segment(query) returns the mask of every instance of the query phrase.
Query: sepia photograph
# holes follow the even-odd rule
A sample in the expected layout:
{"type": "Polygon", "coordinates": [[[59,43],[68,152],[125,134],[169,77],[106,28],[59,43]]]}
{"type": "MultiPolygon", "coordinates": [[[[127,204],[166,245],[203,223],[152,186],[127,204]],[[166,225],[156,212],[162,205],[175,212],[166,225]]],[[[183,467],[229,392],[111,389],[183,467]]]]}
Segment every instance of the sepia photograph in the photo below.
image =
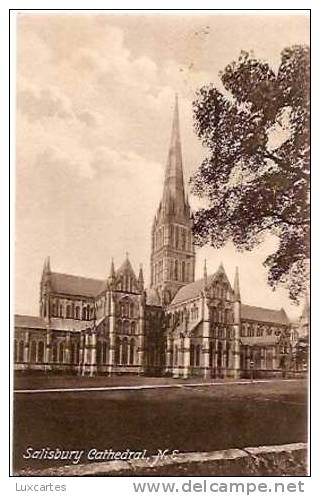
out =
{"type": "Polygon", "coordinates": [[[260,11],[138,11],[16,11],[14,22],[14,97],[15,101],[14,172],[14,296],[11,334],[12,408],[11,470],[13,476],[139,476],[246,476],[309,476],[310,270],[310,11],[260,11]]]}

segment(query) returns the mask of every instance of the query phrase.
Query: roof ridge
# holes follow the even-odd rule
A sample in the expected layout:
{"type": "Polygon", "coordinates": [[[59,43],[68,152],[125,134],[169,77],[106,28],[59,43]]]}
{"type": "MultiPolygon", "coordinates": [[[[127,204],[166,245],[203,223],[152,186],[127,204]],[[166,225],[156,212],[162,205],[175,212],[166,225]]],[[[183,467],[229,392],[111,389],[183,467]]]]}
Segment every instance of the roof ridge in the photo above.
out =
{"type": "Polygon", "coordinates": [[[275,311],[280,313],[284,312],[286,315],[286,312],[284,308],[282,307],[281,309],[277,309],[266,307],[259,306],[255,305],[251,305],[243,303],[241,303],[241,306],[245,306],[247,307],[259,309],[271,311],[275,311]]]}
{"type": "MultiPolygon", "coordinates": [[[[185,291],[189,291],[187,290],[199,287],[199,292],[204,289],[205,285],[205,278],[201,278],[186,284],[180,288],[174,297],[170,305],[178,303],[180,303],[185,300],[179,300],[179,295],[185,291]]],[[[219,273],[219,269],[212,274],[207,276],[207,281],[212,281],[219,273]]],[[[198,297],[198,292],[197,294],[188,296],[186,300],[190,298],[192,299],[196,297],[198,297]]]]}
{"type": "Polygon", "coordinates": [[[100,279],[92,277],[82,276],[74,274],[59,272],[53,271],[55,272],[51,272],[51,275],[55,275],[53,274],[59,275],[73,277],[75,277],[83,279],[92,280],[96,281],[103,282],[106,280],[104,279],[100,279]]]}

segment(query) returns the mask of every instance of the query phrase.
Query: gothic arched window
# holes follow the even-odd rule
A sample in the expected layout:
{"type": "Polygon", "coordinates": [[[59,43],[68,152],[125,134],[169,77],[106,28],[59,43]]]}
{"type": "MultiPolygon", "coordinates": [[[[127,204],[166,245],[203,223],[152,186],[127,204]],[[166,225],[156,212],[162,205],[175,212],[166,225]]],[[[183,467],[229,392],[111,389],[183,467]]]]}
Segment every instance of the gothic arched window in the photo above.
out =
{"type": "Polygon", "coordinates": [[[174,365],[177,365],[178,363],[178,347],[176,344],[174,347],[174,365]]]}
{"type": "Polygon", "coordinates": [[[217,312],[215,307],[213,307],[212,310],[212,318],[213,322],[216,322],[217,318],[217,312]]]}
{"type": "Polygon", "coordinates": [[[182,228],[182,250],[185,250],[186,246],[186,234],[185,229],[182,228]]]}
{"type": "Polygon", "coordinates": [[[37,362],[39,363],[43,363],[44,361],[44,343],[43,341],[39,341],[38,346],[38,351],[37,362]]]}
{"type": "Polygon", "coordinates": [[[214,342],[210,341],[209,346],[209,367],[212,367],[213,365],[213,343],[214,342]]]}
{"type": "Polygon", "coordinates": [[[170,243],[168,243],[172,246],[174,246],[173,240],[174,236],[174,230],[173,225],[170,225],[169,232],[170,239],[170,243]]]}
{"type": "Polygon", "coordinates": [[[185,280],[185,263],[186,262],[182,261],[181,266],[181,278],[184,283],[185,280]]]}
{"type": "Polygon", "coordinates": [[[125,302],[124,302],[120,304],[121,312],[121,316],[124,317],[128,317],[129,315],[129,304],[125,302]]]}
{"type": "Polygon", "coordinates": [[[191,366],[194,366],[195,358],[195,348],[193,343],[191,343],[190,348],[190,362],[191,366]]]}
{"type": "Polygon", "coordinates": [[[228,309],[225,309],[224,314],[224,322],[227,323],[228,323],[229,319],[229,314],[228,309]]]}
{"type": "Polygon", "coordinates": [[[53,302],[51,306],[51,312],[52,316],[56,316],[56,306],[54,302],[53,302]]]}
{"type": "Polygon", "coordinates": [[[123,320],[119,319],[117,321],[117,329],[120,334],[122,331],[122,321],[123,320]]]}
{"type": "Polygon", "coordinates": [[[174,264],[173,260],[170,260],[170,279],[171,281],[174,277],[174,264]]]}
{"type": "Polygon", "coordinates": [[[199,343],[196,347],[195,365],[198,366],[200,366],[200,345],[199,343]]]}
{"type": "Polygon", "coordinates": [[[96,358],[97,364],[101,364],[102,362],[102,344],[99,340],[97,343],[96,356],[96,358]]]}
{"type": "Polygon", "coordinates": [[[179,248],[179,227],[176,227],[175,232],[175,247],[178,248],[179,248]]]}
{"type": "Polygon", "coordinates": [[[220,368],[221,368],[222,362],[222,356],[223,350],[222,352],[223,347],[221,342],[219,340],[218,344],[217,355],[217,367],[220,368]]]}
{"type": "Polygon", "coordinates": [[[190,264],[191,263],[187,262],[186,267],[186,275],[185,273],[186,279],[185,279],[188,283],[190,276],[190,264]]]}
{"type": "Polygon", "coordinates": [[[66,310],[66,318],[71,318],[71,306],[69,305],[67,305],[66,310]]]}
{"type": "Polygon", "coordinates": [[[121,341],[119,337],[116,338],[115,355],[115,364],[120,364],[120,353],[121,341]]]}
{"type": "Polygon", "coordinates": [[[105,340],[103,343],[102,352],[102,361],[105,365],[107,363],[108,359],[108,344],[105,340]]]}
{"type": "Polygon", "coordinates": [[[135,348],[135,340],[133,339],[130,340],[130,345],[129,360],[129,364],[132,365],[134,364],[135,348]]]}
{"type": "Polygon", "coordinates": [[[125,334],[129,334],[129,332],[130,326],[129,321],[125,320],[123,323],[123,331],[125,334]]]}
{"type": "Polygon", "coordinates": [[[179,261],[175,260],[174,265],[174,279],[177,280],[178,280],[178,262],[179,261]]]}
{"type": "Polygon", "coordinates": [[[129,315],[130,317],[134,317],[134,304],[132,303],[130,303],[130,310],[129,315]]]}
{"type": "Polygon", "coordinates": [[[58,349],[58,359],[59,363],[63,363],[64,361],[64,343],[62,342],[60,342],[58,349]]]}
{"type": "Polygon", "coordinates": [[[36,358],[37,346],[36,341],[32,341],[31,344],[30,355],[30,359],[31,363],[35,363],[36,362],[36,358]]]}
{"type": "Polygon", "coordinates": [[[17,361],[17,355],[18,351],[17,347],[18,349],[17,341],[18,340],[14,339],[14,363],[18,362],[17,361]]]}
{"type": "Polygon", "coordinates": [[[231,344],[227,343],[226,348],[226,360],[225,365],[227,369],[229,366],[229,359],[230,349],[230,345],[231,344]]]}
{"type": "Polygon", "coordinates": [[[52,347],[52,361],[55,362],[57,361],[58,354],[57,351],[57,345],[55,342],[52,347]]]}
{"type": "Polygon", "coordinates": [[[19,341],[18,350],[18,362],[24,362],[24,343],[21,339],[21,341],[19,341]]]}
{"type": "Polygon", "coordinates": [[[71,348],[71,363],[76,363],[76,365],[79,361],[79,345],[77,342],[73,342],[71,348]]]}
{"type": "Polygon", "coordinates": [[[122,364],[125,365],[128,363],[128,342],[127,338],[124,338],[122,342],[122,364]]]}

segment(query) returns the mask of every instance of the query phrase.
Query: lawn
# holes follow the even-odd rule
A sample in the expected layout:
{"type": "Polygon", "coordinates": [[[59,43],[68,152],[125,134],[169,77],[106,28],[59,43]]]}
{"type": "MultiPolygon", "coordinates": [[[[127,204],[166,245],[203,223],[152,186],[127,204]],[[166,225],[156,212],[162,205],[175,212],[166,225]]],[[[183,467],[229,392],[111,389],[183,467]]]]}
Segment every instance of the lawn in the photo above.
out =
{"type": "Polygon", "coordinates": [[[53,461],[24,460],[22,455],[29,446],[39,449],[44,447],[74,450],[96,448],[100,450],[110,449],[122,451],[147,449],[149,455],[160,449],[178,450],[182,452],[197,451],[210,451],[229,448],[302,442],[307,440],[307,383],[303,380],[245,384],[228,384],[216,386],[179,387],[181,388],[122,391],[107,391],[55,392],[32,394],[14,394],[14,454],[13,461],[14,469],[48,467],[53,461]]]}

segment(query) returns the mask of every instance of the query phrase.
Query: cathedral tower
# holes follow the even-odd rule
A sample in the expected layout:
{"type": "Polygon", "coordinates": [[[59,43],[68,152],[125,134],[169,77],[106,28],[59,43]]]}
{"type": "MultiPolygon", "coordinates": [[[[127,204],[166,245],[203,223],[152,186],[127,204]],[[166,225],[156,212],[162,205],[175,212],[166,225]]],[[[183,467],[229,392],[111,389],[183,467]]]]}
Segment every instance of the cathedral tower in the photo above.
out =
{"type": "Polygon", "coordinates": [[[152,231],[151,276],[151,287],[157,290],[163,303],[168,304],[182,286],[194,281],[195,263],[195,253],[192,235],[192,227],[190,206],[185,195],[179,122],[178,100],[176,96],[170,145],[165,173],[163,193],[153,224],[152,231]]]}

